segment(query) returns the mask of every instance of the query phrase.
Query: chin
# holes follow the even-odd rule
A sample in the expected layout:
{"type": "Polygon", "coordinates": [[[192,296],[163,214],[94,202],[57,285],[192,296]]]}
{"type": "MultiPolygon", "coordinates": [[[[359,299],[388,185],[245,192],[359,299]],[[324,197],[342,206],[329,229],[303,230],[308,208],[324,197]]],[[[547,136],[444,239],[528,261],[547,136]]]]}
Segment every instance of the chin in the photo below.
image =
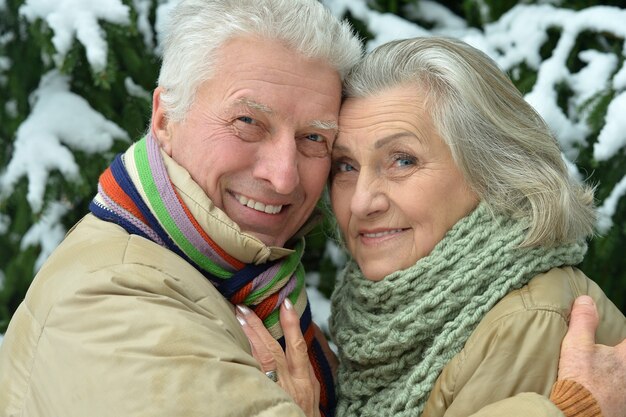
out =
{"type": "Polygon", "coordinates": [[[394,271],[389,271],[388,269],[372,268],[361,268],[363,275],[367,280],[374,281],[379,281],[386,277],[388,275],[392,273],[394,271]]]}
{"type": "Polygon", "coordinates": [[[283,238],[281,238],[265,234],[249,233],[257,239],[261,241],[264,245],[271,247],[283,247],[286,242],[283,238]]]}

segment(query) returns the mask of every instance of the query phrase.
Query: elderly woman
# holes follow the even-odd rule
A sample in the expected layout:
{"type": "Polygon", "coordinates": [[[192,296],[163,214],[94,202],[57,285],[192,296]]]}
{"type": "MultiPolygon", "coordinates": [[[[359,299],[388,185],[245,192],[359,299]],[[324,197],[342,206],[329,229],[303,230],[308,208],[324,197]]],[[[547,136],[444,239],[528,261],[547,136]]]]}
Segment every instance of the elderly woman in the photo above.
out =
{"type": "MultiPolygon", "coordinates": [[[[557,377],[560,347],[573,299],[584,293],[593,297],[602,319],[595,336],[600,344],[614,345],[626,338],[626,319],[594,282],[574,267],[583,259],[595,220],[592,189],[570,178],[557,143],[542,120],[490,58],[461,41],[442,38],[419,38],[388,43],[371,52],[351,73],[346,83],[346,99],[341,110],[339,135],[334,145],[330,197],[342,238],[353,259],[339,277],[332,299],[331,332],[339,352],[337,416],[468,416],[500,400],[522,393],[548,395],[557,377]]],[[[536,415],[563,415],[556,407],[536,415]]]]}

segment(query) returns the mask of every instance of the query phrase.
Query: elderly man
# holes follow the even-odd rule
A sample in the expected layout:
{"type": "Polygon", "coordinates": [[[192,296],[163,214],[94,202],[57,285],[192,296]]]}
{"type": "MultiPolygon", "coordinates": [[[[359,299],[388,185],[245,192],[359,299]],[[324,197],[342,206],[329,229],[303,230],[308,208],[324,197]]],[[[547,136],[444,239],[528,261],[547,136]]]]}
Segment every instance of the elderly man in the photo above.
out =
{"type": "MultiPolygon", "coordinates": [[[[72,230],[42,268],[12,320],[0,352],[0,414],[8,416],[186,416],[302,416],[302,409],[274,382],[276,373],[262,371],[235,316],[234,305],[243,304],[254,309],[277,340],[284,340],[277,313],[284,300],[289,299],[300,317],[311,363],[321,388],[318,414],[333,416],[334,392],[332,376],[323,341],[311,321],[301,264],[302,240],[329,171],[329,154],[337,129],[342,77],[361,56],[360,44],[347,25],[336,20],[315,0],[180,0],[168,27],[158,88],[154,91],[152,120],[148,134],[116,159],[101,177],[91,210],[72,230]]],[[[514,397],[509,404],[525,405],[514,397]]]]}

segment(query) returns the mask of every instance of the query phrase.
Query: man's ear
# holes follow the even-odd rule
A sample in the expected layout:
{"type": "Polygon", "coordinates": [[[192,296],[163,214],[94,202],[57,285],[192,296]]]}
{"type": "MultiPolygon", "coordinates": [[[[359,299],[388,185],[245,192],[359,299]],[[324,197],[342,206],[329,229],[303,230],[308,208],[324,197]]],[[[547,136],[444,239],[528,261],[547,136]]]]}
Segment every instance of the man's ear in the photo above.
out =
{"type": "Polygon", "coordinates": [[[161,104],[160,96],[164,89],[160,86],[153,91],[152,114],[151,123],[150,127],[152,135],[156,139],[160,146],[167,154],[171,156],[171,135],[170,122],[166,114],[164,106],[161,104]]]}

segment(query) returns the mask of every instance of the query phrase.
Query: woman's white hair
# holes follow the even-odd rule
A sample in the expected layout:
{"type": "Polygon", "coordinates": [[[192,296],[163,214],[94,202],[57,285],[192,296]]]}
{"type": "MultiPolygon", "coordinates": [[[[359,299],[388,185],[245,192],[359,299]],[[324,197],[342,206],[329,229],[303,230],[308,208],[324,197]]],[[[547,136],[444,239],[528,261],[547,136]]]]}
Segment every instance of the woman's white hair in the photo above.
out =
{"type": "Polygon", "coordinates": [[[266,40],[278,40],[307,58],[324,60],[339,72],[342,79],[362,55],[362,45],[347,22],[340,22],[318,0],[181,0],[172,11],[165,29],[162,63],[158,83],[164,90],[160,97],[168,118],[174,121],[182,121],[193,101],[198,87],[212,76],[216,62],[217,51],[226,41],[239,36],[251,36],[266,40]]]}
{"type": "Polygon", "coordinates": [[[529,105],[509,79],[487,55],[459,40],[439,37],[425,37],[390,42],[377,48],[352,70],[345,82],[346,96],[355,98],[371,96],[398,86],[414,87],[425,100],[424,105],[431,115],[437,131],[450,148],[453,158],[469,185],[493,211],[528,219],[529,227],[523,246],[549,245],[572,241],[590,236],[593,232],[595,221],[593,189],[575,180],[569,175],[558,144],[540,115],[529,105]]]}

